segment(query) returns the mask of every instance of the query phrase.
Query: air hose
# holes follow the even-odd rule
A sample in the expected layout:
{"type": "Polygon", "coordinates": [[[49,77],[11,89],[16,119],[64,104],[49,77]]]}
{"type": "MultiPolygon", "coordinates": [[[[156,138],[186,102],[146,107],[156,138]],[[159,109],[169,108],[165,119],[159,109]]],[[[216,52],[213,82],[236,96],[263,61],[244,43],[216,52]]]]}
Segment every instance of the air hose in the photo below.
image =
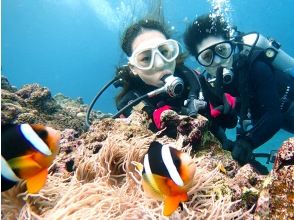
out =
{"type": "MultiPolygon", "coordinates": [[[[173,76],[174,75],[166,75],[162,80],[166,83],[163,87],[156,89],[146,94],[139,97],[128,104],[118,111],[112,118],[116,118],[126,109],[137,104],[142,100],[146,98],[151,98],[165,92],[166,93],[170,96],[173,97],[179,96],[183,91],[184,87],[184,84],[181,78],[173,76]]],[[[85,123],[86,121],[86,125],[89,129],[91,123],[89,119],[91,111],[93,107],[97,100],[100,96],[110,85],[122,80],[121,78],[116,77],[110,81],[100,90],[92,101],[88,109],[86,114],[86,118],[85,123]]]]}
{"type": "Polygon", "coordinates": [[[123,80],[120,78],[116,77],[114,78],[110,81],[103,87],[102,88],[96,95],[94,99],[92,101],[87,110],[85,122],[87,127],[89,128],[91,123],[90,122],[89,118],[93,107],[97,100],[106,89],[115,82],[123,80]]]}

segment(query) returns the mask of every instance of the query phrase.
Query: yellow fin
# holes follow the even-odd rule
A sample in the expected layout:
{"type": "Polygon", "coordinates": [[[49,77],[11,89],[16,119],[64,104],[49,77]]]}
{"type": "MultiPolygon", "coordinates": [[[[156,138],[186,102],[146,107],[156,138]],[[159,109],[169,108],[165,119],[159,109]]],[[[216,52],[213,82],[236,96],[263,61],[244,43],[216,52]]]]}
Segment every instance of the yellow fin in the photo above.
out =
{"type": "Polygon", "coordinates": [[[169,216],[177,209],[179,205],[181,200],[180,196],[176,196],[172,197],[166,197],[164,201],[163,214],[165,216],[169,216]]]}
{"type": "Polygon", "coordinates": [[[28,178],[27,181],[26,186],[27,184],[27,189],[28,193],[37,193],[45,184],[48,173],[48,171],[47,169],[43,169],[42,171],[32,177],[28,178]]]}
{"type": "Polygon", "coordinates": [[[23,156],[10,159],[8,162],[11,168],[14,169],[31,168],[41,168],[41,167],[37,162],[32,159],[32,155],[27,155],[23,156]]]}
{"type": "Polygon", "coordinates": [[[131,164],[133,164],[135,166],[136,170],[138,173],[142,173],[143,169],[143,164],[140,163],[135,161],[132,161],[131,164]]]}

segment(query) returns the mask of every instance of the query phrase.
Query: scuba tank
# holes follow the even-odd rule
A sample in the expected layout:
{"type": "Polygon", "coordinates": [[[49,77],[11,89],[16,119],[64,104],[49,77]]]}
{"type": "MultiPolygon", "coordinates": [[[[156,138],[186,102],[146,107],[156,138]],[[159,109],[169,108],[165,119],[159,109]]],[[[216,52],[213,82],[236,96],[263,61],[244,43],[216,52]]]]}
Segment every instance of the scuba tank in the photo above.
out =
{"type": "MultiPolygon", "coordinates": [[[[259,59],[270,65],[276,74],[280,75],[282,80],[287,80],[294,81],[294,58],[281,49],[281,44],[272,38],[265,37],[261,34],[256,32],[252,32],[247,34],[241,33],[234,29],[234,33],[231,37],[232,42],[236,44],[239,51],[239,60],[237,64],[239,67],[246,63],[250,65],[257,59],[259,59]]],[[[247,131],[249,127],[243,125],[244,121],[249,118],[248,113],[250,116],[250,110],[249,112],[244,109],[241,117],[241,121],[240,125],[241,129],[237,133],[243,133],[247,131]]],[[[286,92],[284,93],[288,93],[289,89],[288,86],[282,90],[286,92]]],[[[282,110],[284,104],[282,101],[281,106],[282,110]]],[[[246,107],[246,101],[242,100],[245,104],[246,107]]],[[[242,112],[242,106],[241,109],[242,112]]]]}
{"type": "Polygon", "coordinates": [[[282,72],[288,74],[294,78],[294,58],[292,57],[281,49],[281,44],[279,43],[275,40],[271,38],[264,37],[264,36],[256,32],[252,32],[241,37],[242,41],[244,41],[240,44],[243,45],[243,51],[242,49],[241,53],[246,56],[251,60],[254,60],[257,56],[263,53],[264,57],[268,63],[272,65],[273,68],[282,72]]]}

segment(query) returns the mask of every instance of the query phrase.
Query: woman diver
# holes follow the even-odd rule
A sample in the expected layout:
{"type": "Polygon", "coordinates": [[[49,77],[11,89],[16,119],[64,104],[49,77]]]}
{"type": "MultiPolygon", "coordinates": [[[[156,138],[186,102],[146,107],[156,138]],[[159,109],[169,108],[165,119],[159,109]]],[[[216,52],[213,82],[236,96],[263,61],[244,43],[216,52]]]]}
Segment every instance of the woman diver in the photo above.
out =
{"type": "MultiPolygon", "coordinates": [[[[195,116],[199,109],[205,108],[205,102],[199,100],[200,86],[196,74],[191,74],[191,70],[183,64],[184,56],[180,52],[180,44],[176,41],[171,39],[166,27],[158,21],[149,19],[143,19],[128,27],[124,33],[121,46],[123,50],[128,57],[128,64],[117,69],[117,74],[122,80],[122,89],[116,98],[116,106],[120,110],[133,101],[140,97],[153,91],[158,91],[171,81],[175,87],[170,91],[163,92],[143,100],[143,108],[153,120],[154,124],[157,129],[162,129],[160,115],[166,110],[173,110],[180,114],[187,114],[191,116],[195,116]],[[193,105],[184,105],[185,100],[189,100],[193,105]]],[[[131,112],[132,107],[123,109],[122,114],[127,117],[131,112]]]]}

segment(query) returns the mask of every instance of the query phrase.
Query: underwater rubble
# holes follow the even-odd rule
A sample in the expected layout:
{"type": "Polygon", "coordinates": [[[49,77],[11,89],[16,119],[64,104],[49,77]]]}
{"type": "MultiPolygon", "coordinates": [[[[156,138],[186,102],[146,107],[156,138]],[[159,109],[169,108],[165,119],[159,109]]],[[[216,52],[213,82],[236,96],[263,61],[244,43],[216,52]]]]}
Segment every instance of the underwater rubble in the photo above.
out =
{"type": "Polygon", "coordinates": [[[1,125],[12,123],[40,123],[61,130],[60,151],[50,169],[46,184],[38,194],[30,194],[26,192],[25,184],[21,182],[10,190],[1,193],[1,219],[294,219],[294,138],[287,139],[279,149],[273,169],[269,175],[260,175],[250,164],[240,167],[232,158],[229,152],[221,149],[219,142],[207,129],[207,119],[200,115],[196,118],[178,115],[170,110],[163,116],[168,129],[155,133],[149,129],[151,121],[141,110],[135,110],[129,118],[111,119],[110,114],[94,111],[91,116],[93,123],[88,130],[85,124],[85,116],[87,109],[81,98],[73,100],[61,94],[52,97],[50,90],[37,84],[25,85],[19,89],[11,86],[7,78],[1,75],[1,125]],[[154,140],[164,144],[168,143],[190,154],[196,166],[192,187],[188,192],[189,200],[168,218],[162,215],[162,206],[161,202],[148,197],[144,193],[140,184],[140,176],[135,170],[133,161],[141,162],[150,144],[154,140]]]}

